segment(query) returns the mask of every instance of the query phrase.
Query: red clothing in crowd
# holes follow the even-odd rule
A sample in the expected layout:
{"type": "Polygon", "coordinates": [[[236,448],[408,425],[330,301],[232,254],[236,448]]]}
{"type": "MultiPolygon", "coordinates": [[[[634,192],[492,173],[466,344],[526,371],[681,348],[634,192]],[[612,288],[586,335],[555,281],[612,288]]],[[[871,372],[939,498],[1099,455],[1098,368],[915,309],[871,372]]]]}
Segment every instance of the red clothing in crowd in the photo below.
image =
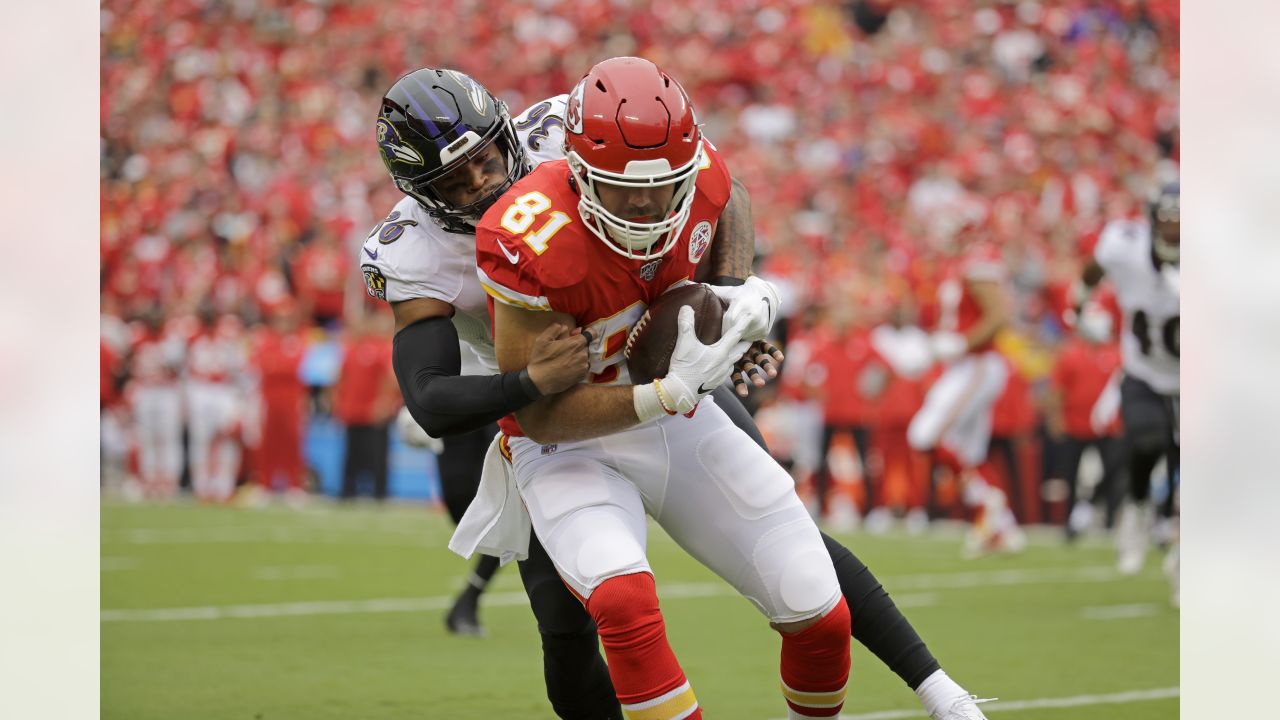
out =
{"type": "Polygon", "coordinates": [[[299,298],[315,317],[338,318],[342,317],[345,284],[348,279],[348,262],[344,254],[331,244],[314,243],[300,251],[294,262],[294,274],[299,298]]]}
{"type": "Polygon", "coordinates": [[[334,409],[335,416],[346,425],[377,425],[389,421],[398,407],[397,400],[399,396],[392,368],[392,342],[381,335],[367,335],[348,339],[344,344],[340,378],[335,390],[334,409]]]}
{"type": "Polygon", "coordinates": [[[259,483],[271,489],[278,474],[283,474],[289,488],[301,488],[303,467],[302,448],[303,424],[305,416],[306,388],[299,376],[299,370],[306,348],[305,338],[298,332],[281,332],[267,328],[259,336],[253,359],[260,375],[261,391],[264,410],[258,471],[259,483]]]}
{"type": "Polygon", "coordinates": [[[822,400],[825,425],[864,426],[869,423],[871,407],[868,393],[859,385],[863,372],[875,357],[866,330],[853,330],[846,334],[825,336],[815,344],[810,364],[811,377],[815,379],[821,378],[818,384],[823,389],[822,400]]]}
{"type": "Polygon", "coordinates": [[[120,397],[115,378],[119,370],[120,360],[116,353],[112,350],[106,342],[100,340],[100,408],[106,408],[115,405],[120,397]]]}
{"type": "MultiPolygon", "coordinates": [[[[1075,438],[1093,439],[1098,437],[1091,427],[1090,418],[1093,409],[1108,381],[1120,364],[1120,354],[1118,343],[1092,344],[1074,335],[1061,347],[1052,372],[1052,383],[1061,392],[1064,427],[1067,434],[1075,438]]],[[[1112,428],[1112,434],[1119,428],[1112,428]]]]}

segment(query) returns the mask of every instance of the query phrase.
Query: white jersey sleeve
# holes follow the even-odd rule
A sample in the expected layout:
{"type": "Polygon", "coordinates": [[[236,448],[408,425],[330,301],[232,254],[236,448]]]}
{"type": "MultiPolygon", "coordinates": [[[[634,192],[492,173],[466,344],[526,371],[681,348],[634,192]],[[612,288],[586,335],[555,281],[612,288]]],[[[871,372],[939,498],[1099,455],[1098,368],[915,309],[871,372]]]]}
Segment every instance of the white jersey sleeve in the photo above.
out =
{"type": "Polygon", "coordinates": [[[532,168],[546,161],[563,159],[564,127],[564,117],[567,106],[568,94],[561,94],[531,105],[513,120],[518,138],[528,155],[532,168]]]}
{"type": "Polygon", "coordinates": [[[368,292],[371,296],[391,302],[427,297],[455,304],[464,291],[466,278],[474,272],[474,241],[472,236],[446,232],[430,217],[414,199],[407,197],[398,203],[388,217],[375,226],[361,247],[359,259],[368,292]]]}
{"type": "Polygon", "coordinates": [[[413,198],[406,197],[397,204],[391,214],[374,228],[361,247],[359,261],[367,292],[372,296],[392,303],[420,298],[431,298],[450,304],[454,309],[452,320],[460,339],[470,347],[486,371],[497,373],[486,295],[477,278],[474,235],[447,232],[438,225],[413,198]]]}

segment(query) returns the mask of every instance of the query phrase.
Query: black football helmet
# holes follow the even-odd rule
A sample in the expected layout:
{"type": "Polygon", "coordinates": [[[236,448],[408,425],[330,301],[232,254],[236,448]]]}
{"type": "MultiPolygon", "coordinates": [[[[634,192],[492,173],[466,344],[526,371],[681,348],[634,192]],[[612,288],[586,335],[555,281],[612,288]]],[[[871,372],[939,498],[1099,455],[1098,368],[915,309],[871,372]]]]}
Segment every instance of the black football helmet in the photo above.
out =
{"type": "Polygon", "coordinates": [[[376,123],[376,139],[383,162],[400,190],[417,200],[444,229],[453,232],[473,233],[475,224],[487,209],[516,181],[529,171],[527,156],[517,138],[506,105],[467,75],[453,70],[423,68],[402,77],[385,94],[376,123]],[[506,158],[507,178],[498,188],[477,201],[458,207],[450,206],[432,186],[495,141],[506,158]]]}
{"type": "Polygon", "coordinates": [[[1148,205],[1148,210],[1151,226],[1152,250],[1157,259],[1161,262],[1178,265],[1180,258],[1180,187],[1178,182],[1163,184],[1153,195],[1148,205]]]}

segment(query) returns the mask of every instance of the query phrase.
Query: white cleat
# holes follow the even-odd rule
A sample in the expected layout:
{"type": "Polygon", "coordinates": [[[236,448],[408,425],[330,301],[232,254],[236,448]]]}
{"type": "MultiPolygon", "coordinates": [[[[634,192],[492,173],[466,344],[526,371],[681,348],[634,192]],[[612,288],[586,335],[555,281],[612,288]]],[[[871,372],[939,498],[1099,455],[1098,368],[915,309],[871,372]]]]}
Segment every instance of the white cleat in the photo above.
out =
{"type": "Polygon", "coordinates": [[[1150,542],[1152,520],[1150,506],[1128,503],[1123,507],[1116,531],[1117,571],[1123,575],[1135,575],[1143,569],[1150,542]]]}
{"type": "Polygon", "coordinates": [[[916,508],[909,511],[905,518],[904,524],[908,535],[913,536],[918,536],[922,535],[928,531],[930,522],[927,511],[922,508],[916,508]]]}
{"type": "Polygon", "coordinates": [[[987,702],[993,699],[980,699],[973,695],[969,695],[958,699],[948,707],[931,715],[931,720],[988,720],[987,716],[976,706],[980,703],[987,702]]]}
{"type": "Polygon", "coordinates": [[[1018,554],[1026,548],[1026,535],[1020,528],[1012,511],[1005,502],[1003,493],[997,490],[992,490],[991,499],[966,535],[962,555],[967,560],[987,555],[1000,554],[1018,554]]]}
{"type": "Polygon", "coordinates": [[[868,533],[874,535],[882,535],[891,530],[894,523],[894,517],[892,512],[887,508],[879,507],[872,510],[865,518],[863,526],[868,533]]]}

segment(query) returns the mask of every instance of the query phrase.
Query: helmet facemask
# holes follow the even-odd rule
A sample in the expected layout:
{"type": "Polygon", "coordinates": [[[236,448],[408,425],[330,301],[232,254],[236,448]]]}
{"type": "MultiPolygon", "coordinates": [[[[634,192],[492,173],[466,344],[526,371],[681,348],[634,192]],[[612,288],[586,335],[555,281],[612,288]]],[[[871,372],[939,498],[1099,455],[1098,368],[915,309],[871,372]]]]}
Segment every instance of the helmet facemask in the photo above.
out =
{"type": "Polygon", "coordinates": [[[483,215],[511,186],[528,172],[527,159],[522,146],[518,141],[505,104],[498,102],[501,119],[483,137],[470,130],[454,143],[463,145],[451,156],[447,155],[453,145],[440,152],[445,163],[436,170],[411,178],[395,177],[397,186],[404,192],[418,201],[441,227],[450,232],[471,233],[483,215]],[[497,143],[506,163],[506,177],[495,189],[477,200],[465,205],[457,206],[450,203],[434,187],[459,168],[464,167],[493,143],[497,143]],[[460,143],[463,138],[469,142],[460,143]]]}
{"type": "Polygon", "coordinates": [[[690,215],[699,170],[703,162],[703,150],[700,142],[691,159],[682,166],[672,169],[666,159],[630,161],[622,174],[591,167],[573,149],[567,149],[568,165],[577,183],[580,193],[579,207],[585,226],[612,250],[625,257],[637,260],[650,260],[666,254],[677,242],[690,215]],[[674,192],[665,209],[659,211],[657,220],[653,222],[636,222],[619,217],[604,206],[598,191],[601,184],[630,188],[648,188],[674,185],[674,192]]]}

